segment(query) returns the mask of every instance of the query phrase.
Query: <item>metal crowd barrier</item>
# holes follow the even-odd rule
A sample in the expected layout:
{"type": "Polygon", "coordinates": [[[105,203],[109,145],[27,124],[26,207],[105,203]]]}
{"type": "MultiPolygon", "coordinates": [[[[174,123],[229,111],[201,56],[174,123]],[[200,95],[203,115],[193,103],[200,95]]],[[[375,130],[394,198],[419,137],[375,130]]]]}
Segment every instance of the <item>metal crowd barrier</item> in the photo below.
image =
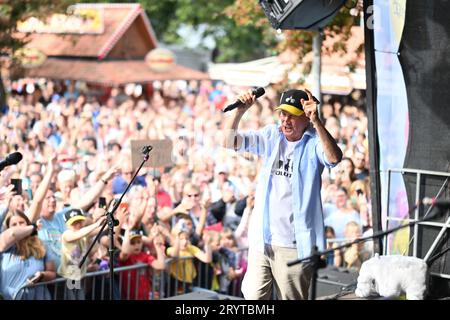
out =
{"type": "MultiPolygon", "coordinates": [[[[114,300],[122,300],[150,299],[156,300],[190,292],[197,288],[212,290],[214,270],[210,264],[205,264],[192,257],[180,257],[166,259],[164,270],[154,270],[146,264],[138,264],[131,266],[114,268],[114,300]],[[178,275],[181,267],[181,278],[186,280],[186,265],[190,259],[198,275],[190,283],[171,276],[169,267],[176,262],[175,273],[178,275]],[[146,279],[151,280],[148,284],[148,291],[143,292],[140,277],[146,273],[151,275],[146,279]]],[[[77,283],[65,278],[58,278],[51,281],[25,285],[15,294],[15,299],[38,300],[109,300],[109,270],[88,272],[81,281],[77,283]]],[[[240,288],[243,276],[231,281],[227,292],[219,292],[221,293],[239,297],[243,297],[240,288]]],[[[246,259],[247,249],[238,250],[238,259],[246,259]]]]}
{"type": "MultiPolygon", "coordinates": [[[[19,290],[15,296],[17,300],[23,297],[28,300],[43,299],[42,291],[47,291],[45,296],[53,300],[66,300],[70,299],[81,300],[105,300],[109,299],[109,287],[110,283],[109,274],[109,269],[100,271],[90,272],[79,282],[79,285],[75,282],[65,278],[57,278],[51,281],[26,285],[19,290]]],[[[136,265],[124,267],[118,267],[114,269],[115,275],[114,280],[114,299],[121,299],[128,300],[133,297],[138,297],[139,291],[139,275],[140,271],[146,272],[152,268],[145,264],[136,264],[136,265]],[[131,292],[132,285],[131,280],[134,272],[135,275],[134,292],[131,292]],[[122,289],[128,289],[125,293],[122,289]]],[[[152,281],[157,276],[156,272],[152,272],[152,281]]]]}

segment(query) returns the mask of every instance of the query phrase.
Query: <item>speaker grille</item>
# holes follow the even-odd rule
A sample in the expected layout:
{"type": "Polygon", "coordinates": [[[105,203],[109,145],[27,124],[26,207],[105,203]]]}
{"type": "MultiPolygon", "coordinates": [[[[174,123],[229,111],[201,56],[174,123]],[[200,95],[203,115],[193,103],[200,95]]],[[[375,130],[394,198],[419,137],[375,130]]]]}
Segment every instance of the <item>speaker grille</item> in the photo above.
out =
{"type": "Polygon", "coordinates": [[[307,29],[321,27],[325,26],[345,3],[345,0],[272,0],[259,0],[261,6],[271,25],[276,29],[307,29]]]}

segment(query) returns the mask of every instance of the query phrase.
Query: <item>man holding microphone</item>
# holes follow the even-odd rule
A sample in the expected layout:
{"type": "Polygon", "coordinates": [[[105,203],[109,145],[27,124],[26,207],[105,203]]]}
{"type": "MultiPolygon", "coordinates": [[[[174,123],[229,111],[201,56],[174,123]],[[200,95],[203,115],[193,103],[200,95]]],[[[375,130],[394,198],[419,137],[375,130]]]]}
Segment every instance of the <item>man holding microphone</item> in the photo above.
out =
{"type": "Polygon", "coordinates": [[[242,132],[237,131],[240,120],[245,112],[251,107],[260,94],[255,90],[249,90],[238,95],[237,109],[227,122],[225,128],[227,132],[224,139],[224,146],[240,152],[250,152],[262,157],[263,163],[258,179],[255,196],[255,204],[249,225],[249,247],[248,268],[242,284],[242,291],[246,299],[271,299],[274,284],[278,299],[307,299],[313,269],[307,264],[297,264],[288,268],[288,262],[310,256],[313,246],[317,246],[319,250],[324,250],[325,243],[323,217],[320,193],[321,185],[321,176],[324,166],[333,167],[342,159],[342,152],[319,118],[317,109],[318,101],[309,91],[305,90],[288,90],[282,93],[279,106],[275,108],[279,113],[280,125],[269,125],[256,131],[242,132]]]}

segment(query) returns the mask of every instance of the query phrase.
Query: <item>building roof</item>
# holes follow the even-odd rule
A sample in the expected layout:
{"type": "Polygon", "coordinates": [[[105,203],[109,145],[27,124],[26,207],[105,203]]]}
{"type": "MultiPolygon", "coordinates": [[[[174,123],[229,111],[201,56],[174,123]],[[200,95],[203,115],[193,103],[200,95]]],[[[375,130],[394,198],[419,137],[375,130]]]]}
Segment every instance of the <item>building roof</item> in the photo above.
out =
{"type": "Polygon", "coordinates": [[[91,33],[71,34],[45,33],[31,33],[29,36],[30,41],[26,46],[38,49],[50,57],[55,56],[80,57],[87,57],[96,58],[100,60],[106,57],[132,24],[137,20],[144,26],[143,40],[149,43],[150,49],[157,47],[157,41],[150,23],[144,10],[140,4],[105,4],[77,4],[76,7],[81,8],[96,8],[103,11],[103,32],[96,34],[91,33]]]}
{"type": "Polygon", "coordinates": [[[144,10],[140,4],[102,4],[78,4],[74,6],[78,9],[86,9],[100,13],[101,21],[98,28],[93,28],[87,32],[80,32],[78,28],[72,32],[58,33],[57,27],[53,26],[50,32],[43,32],[41,28],[32,29],[34,25],[30,24],[33,32],[29,34],[31,41],[27,44],[27,48],[35,48],[44,53],[47,57],[43,64],[26,70],[27,76],[60,79],[76,80],[105,85],[118,85],[130,83],[144,83],[159,80],[175,80],[179,79],[190,80],[200,80],[209,78],[208,74],[175,64],[170,70],[163,72],[153,71],[146,63],[144,58],[149,51],[156,48],[158,44],[149,20],[144,10]]]}
{"type": "Polygon", "coordinates": [[[209,79],[208,74],[178,65],[176,65],[171,69],[165,72],[156,72],[150,69],[144,60],[107,60],[102,61],[76,60],[49,58],[40,66],[35,68],[28,69],[28,76],[33,77],[40,77],[53,79],[70,80],[78,80],[98,84],[110,86],[132,83],[145,83],[158,80],[164,80],[168,79],[175,80],[198,80],[209,79]]]}

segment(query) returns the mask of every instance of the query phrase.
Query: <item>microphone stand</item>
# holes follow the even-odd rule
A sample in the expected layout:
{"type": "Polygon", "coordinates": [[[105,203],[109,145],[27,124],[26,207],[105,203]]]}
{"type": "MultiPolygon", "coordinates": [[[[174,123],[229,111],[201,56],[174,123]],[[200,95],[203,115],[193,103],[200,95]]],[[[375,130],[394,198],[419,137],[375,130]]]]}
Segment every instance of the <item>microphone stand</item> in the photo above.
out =
{"type": "MultiPolygon", "coordinates": [[[[311,286],[309,294],[309,300],[316,300],[316,289],[318,274],[318,269],[325,268],[326,264],[324,260],[321,259],[321,256],[326,255],[332,253],[336,250],[339,250],[345,248],[350,247],[354,244],[356,244],[379,238],[407,227],[411,227],[417,224],[434,218],[437,214],[441,212],[436,206],[436,213],[426,216],[420,220],[412,221],[404,225],[399,226],[385,231],[381,231],[369,236],[358,238],[353,241],[344,244],[333,248],[322,251],[317,251],[317,246],[313,246],[311,255],[305,258],[294,260],[287,263],[288,267],[298,264],[298,263],[307,262],[312,265],[313,270],[313,274],[311,282],[311,286]]],[[[408,217],[411,212],[417,208],[417,204],[408,211],[408,217]]]]}
{"type": "Polygon", "coordinates": [[[88,249],[82,260],[80,261],[79,266],[80,270],[86,260],[93,247],[100,237],[107,224],[108,225],[109,245],[109,260],[110,282],[109,290],[110,294],[110,300],[114,300],[113,292],[114,292],[114,237],[114,227],[118,225],[119,221],[114,218],[114,214],[118,208],[123,198],[131,186],[135,179],[137,175],[143,166],[145,162],[149,159],[149,154],[153,147],[151,146],[144,146],[142,149],[143,159],[140,165],[134,174],[131,180],[128,184],[126,188],[118,200],[114,201],[112,208],[105,213],[107,218],[103,225],[88,249]]]}

